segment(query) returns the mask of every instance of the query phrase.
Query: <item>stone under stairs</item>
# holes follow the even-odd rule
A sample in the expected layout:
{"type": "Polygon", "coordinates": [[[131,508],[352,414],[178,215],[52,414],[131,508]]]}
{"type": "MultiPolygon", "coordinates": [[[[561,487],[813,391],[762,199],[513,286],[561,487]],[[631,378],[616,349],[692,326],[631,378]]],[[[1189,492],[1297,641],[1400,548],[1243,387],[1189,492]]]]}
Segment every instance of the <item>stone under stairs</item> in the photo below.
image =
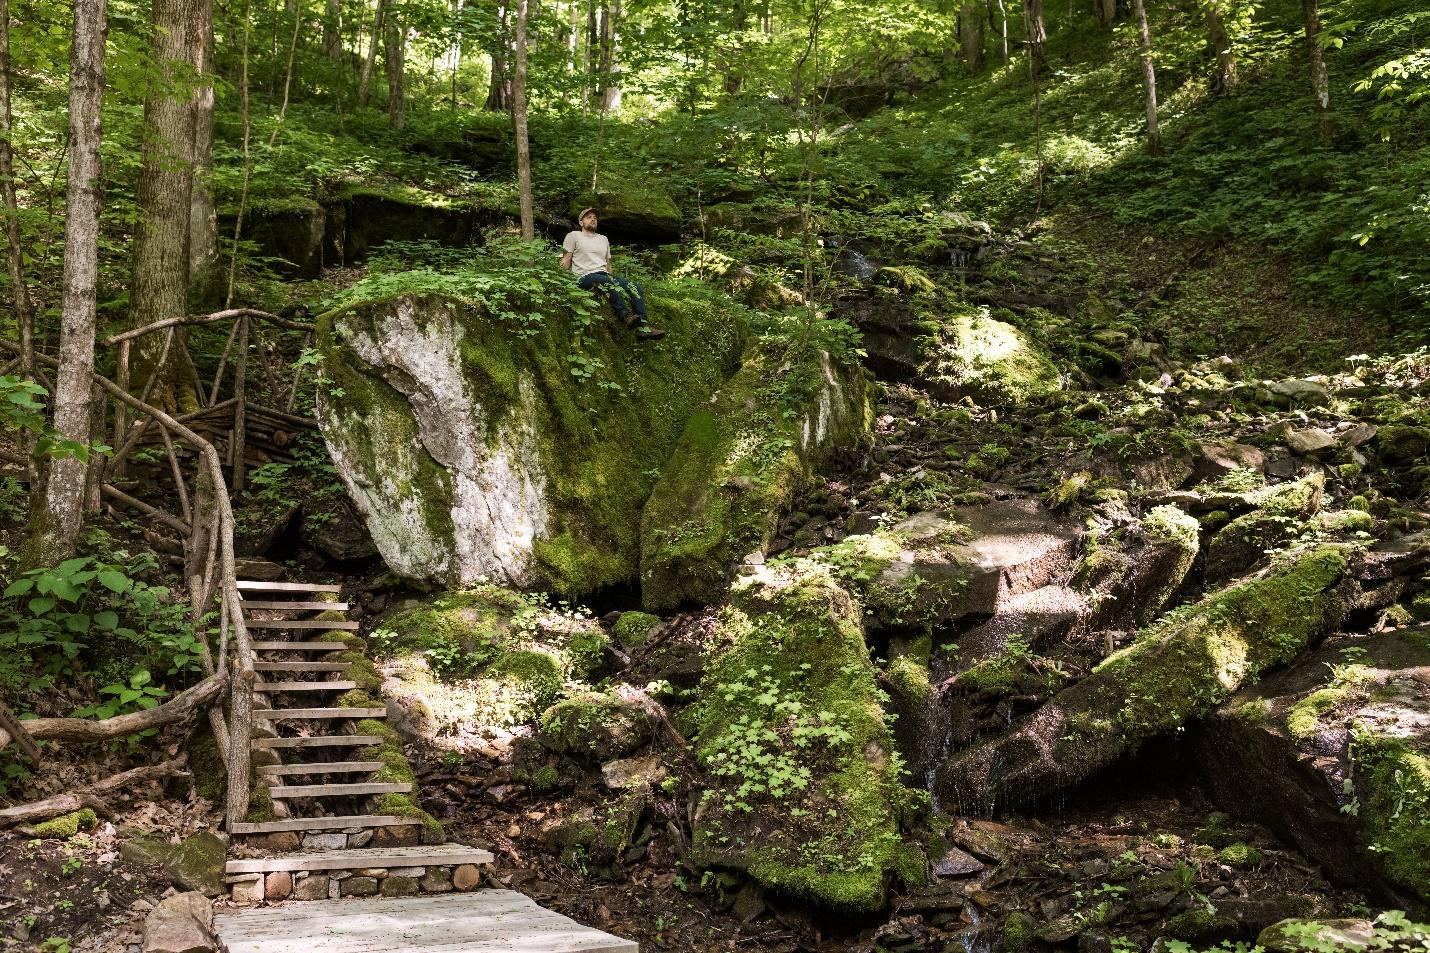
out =
{"type": "Polygon", "coordinates": [[[412,775],[394,734],[381,723],[387,716],[371,666],[336,585],[239,580],[246,627],[254,634],[253,735],[250,740],[255,785],[250,819],[232,824],[233,847],[225,871],[235,909],[219,912],[214,925],[231,953],[387,953],[440,949],[445,953],[568,953],[637,953],[637,944],[580,925],[515,892],[481,888],[481,868],[494,862],[488,850],[441,842],[440,827],[418,808],[412,775]]]}

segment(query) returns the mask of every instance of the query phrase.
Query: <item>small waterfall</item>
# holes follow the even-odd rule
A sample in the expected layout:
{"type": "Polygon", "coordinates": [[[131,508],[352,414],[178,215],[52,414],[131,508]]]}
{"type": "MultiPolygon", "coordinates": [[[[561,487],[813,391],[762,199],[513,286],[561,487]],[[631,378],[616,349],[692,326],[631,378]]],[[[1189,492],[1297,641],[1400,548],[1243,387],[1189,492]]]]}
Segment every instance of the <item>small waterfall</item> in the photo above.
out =
{"type": "Polygon", "coordinates": [[[879,266],[864,254],[847,246],[840,249],[838,260],[838,267],[844,273],[860,281],[869,281],[879,272],[879,266]]]}

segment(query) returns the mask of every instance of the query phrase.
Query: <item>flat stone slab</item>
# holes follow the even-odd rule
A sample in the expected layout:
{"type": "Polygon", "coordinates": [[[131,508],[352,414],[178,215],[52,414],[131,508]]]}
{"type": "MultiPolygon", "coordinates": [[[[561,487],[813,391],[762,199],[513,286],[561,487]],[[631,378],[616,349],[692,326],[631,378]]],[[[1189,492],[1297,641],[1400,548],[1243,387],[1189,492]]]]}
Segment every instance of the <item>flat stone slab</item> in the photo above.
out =
{"type": "Polygon", "coordinates": [[[235,859],[227,861],[224,869],[227,874],[282,871],[313,871],[320,870],[487,864],[492,863],[493,855],[485,849],[449,844],[428,846],[371,848],[284,854],[276,857],[235,859]]]}
{"type": "Polygon", "coordinates": [[[230,953],[500,953],[639,953],[638,944],[585,926],[541,907],[528,897],[508,890],[482,890],[473,893],[288,903],[216,914],[214,928],[230,953]]]}

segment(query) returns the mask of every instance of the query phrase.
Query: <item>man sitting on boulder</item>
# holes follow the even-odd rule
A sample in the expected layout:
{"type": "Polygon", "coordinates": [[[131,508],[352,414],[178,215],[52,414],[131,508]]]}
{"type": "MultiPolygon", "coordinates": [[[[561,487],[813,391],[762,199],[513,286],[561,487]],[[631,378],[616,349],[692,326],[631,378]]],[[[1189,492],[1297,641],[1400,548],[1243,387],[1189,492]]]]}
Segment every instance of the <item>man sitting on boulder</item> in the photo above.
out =
{"type": "Polygon", "coordinates": [[[560,267],[570,269],[584,291],[599,286],[607,286],[611,304],[616,316],[635,331],[638,338],[646,340],[661,338],[665,332],[648,324],[643,292],[639,284],[611,274],[609,239],[597,231],[598,217],[595,208],[581,210],[579,221],[581,228],[568,233],[563,242],[564,253],[560,267]],[[634,309],[634,317],[628,316],[627,303],[628,298],[634,309]]]}

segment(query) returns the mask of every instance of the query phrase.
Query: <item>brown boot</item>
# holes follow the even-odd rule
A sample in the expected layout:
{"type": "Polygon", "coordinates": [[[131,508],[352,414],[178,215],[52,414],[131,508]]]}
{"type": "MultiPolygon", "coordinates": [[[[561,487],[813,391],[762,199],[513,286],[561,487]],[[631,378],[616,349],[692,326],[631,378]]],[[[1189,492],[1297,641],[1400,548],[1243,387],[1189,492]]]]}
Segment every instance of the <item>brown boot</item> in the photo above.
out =
{"type": "Polygon", "coordinates": [[[662,329],[657,328],[647,325],[641,325],[636,330],[636,337],[640,340],[655,340],[663,337],[667,333],[662,329]]]}

